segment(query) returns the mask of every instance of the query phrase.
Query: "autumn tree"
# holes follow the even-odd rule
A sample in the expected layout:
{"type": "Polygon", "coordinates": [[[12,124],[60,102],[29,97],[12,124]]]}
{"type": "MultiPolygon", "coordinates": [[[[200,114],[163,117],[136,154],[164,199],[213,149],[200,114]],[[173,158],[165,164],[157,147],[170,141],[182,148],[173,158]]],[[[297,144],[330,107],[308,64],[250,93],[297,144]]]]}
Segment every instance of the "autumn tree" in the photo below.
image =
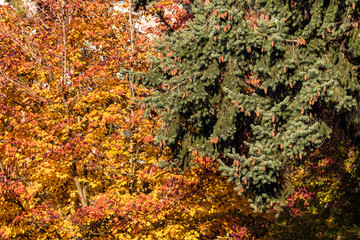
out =
{"type": "Polygon", "coordinates": [[[358,95],[358,41],[356,27],[359,14],[356,1],[337,2],[301,1],[296,2],[256,1],[157,1],[151,5],[146,1],[137,7],[137,1],[127,1],[120,12],[114,1],[40,1],[32,1],[31,11],[23,1],[14,1],[0,9],[0,212],[0,237],[6,239],[71,239],[75,238],[108,239],[208,239],[220,238],[249,239],[281,238],[288,239],[320,219],[331,231],[319,227],[308,235],[317,238],[356,236],[356,211],[350,212],[356,203],[358,178],[358,95]],[[140,33],[135,26],[144,16],[154,15],[159,23],[150,37],[140,33]],[[276,209],[284,205],[284,214],[274,223],[274,211],[255,213],[265,209],[276,209]],[[147,119],[137,103],[145,103],[147,119]],[[340,224],[343,216],[348,216],[346,223],[349,227],[340,224]],[[153,56],[146,64],[147,52],[153,56]],[[343,193],[337,196],[338,185],[343,193]],[[329,206],[336,210],[329,214],[329,206]],[[149,44],[155,42],[155,51],[149,44]]]}
{"type": "Polygon", "coordinates": [[[173,156],[170,160],[161,162],[160,166],[172,169],[183,170],[194,165],[194,160],[199,156],[208,156],[213,159],[220,159],[222,173],[238,186],[234,189],[241,195],[249,196],[255,211],[270,209],[278,210],[285,205],[289,190],[286,183],[288,165],[300,161],[311,152],[320,147],[325,139],[329,137],[331,132],[331,123],[326,123],[322,117],[322,112],[331,111],[341,116],[357,109],[359,88],[357,67],[358,51],[353,51],[357,45],[358,1],[234,1],[195,1],[191,8],[194,18],[187,22],[188,28],[171,34],[156,45],[156,53],[150,59],[151,70],[144,74],[140,74],[142,84],[158,89],[145,100],[149,115],[160,115],[164,127],[158,131],[155,138],[157,142],[171,149],[173,156]]]}
{"type": "MultiPolygon", "coordinates": [[[[233,186],[220,176],[217,161],[209,158],[197,158],[198,167],[187,171],[182,175],[161,170],[155,164],[166,156],[166,150],[161,152],[153,142],[153,131],[159,127],[159,123],[141,118],[142,112],[135,102],[150,92],[144,88],[131,84],[122,69],[140,72],[146,70],[145,53],[150,51],[147,38],[136,31],[135,24],[141,16],[139,12],[115,12],[113,2],[51,1],[38,1],[36,11],[30,13],[22,4],[4,6],[1,10],[1,79],[0,91],[1,95],[1,163],[1,200],[0,237],[6,239],[40,239],[44,238],[65,239],[79,238],[108,239],[120,238],[137,239],[211,238],[231,236],[241,238],[252,238],[265,234],[261,228],[270,216],[254,216],[246,200],[231,190],[233,186]],[[231,206],[223,205],[227,201],[231,206]]],[[[183,11],[162,16],[173,29],[182,28],[183,11]]],[[[161,10],[174,7],[168,2],[158,2],[157,8],[161,10]]],[[[164,22],[160,28],[169,31],[164,22]]],[[[132,7],[130,3],[123,7],[132,7]]]]}
{"type": "Polygon", "coordinates": [[[332,138],[326,141],[322,148],[317,150],[300,163],[296,163],[291,167],[290,182],[293,186],[294,192],[287,200],[287,204],[284,208],[283,212],[277,221],[273,222],[269,228],[268,235],[269,238],[286,239],[357,239],[360,237],[358,218],[359,214],[359,177],[360,173],[359,168],[359,149],[353,145],[353,142],[343,136],[339,129],[333,129],[332,138]]]}
{"type": "Polygon", "coordinates": [[[1,7],[0,32],[0,135],[1,203],[0,234],[1,238],[35,239],[44,237],[62,239],[99,236],[102,231],[105,237],[111,236],[112,232],[105,227],[104,221],[98,221],[94,224],[78,224],[76,216],[80,212],[88,212],[93,219],[98,217],[91,212],[100,210],[101,195],[117,187],[123,193],[136,193],[143,191],[140,168],[144,171],[155,164],[155,160],[160,157],[159,152],[152,143],[151,133],[157,124],[141,118],[142,113],[133,101],[147,94],[147,90],[133,85],[120,73],[123,68],[141,72],[145,67],[144,58],[149,49],[147,39],[136,31],[135,26],[137,19],[141,16],[126,12],[117,11],[114,1],[64,1],[35,1],[36,11],[27,11],[26,6],[18,5],[6,5],[1,7]]]}

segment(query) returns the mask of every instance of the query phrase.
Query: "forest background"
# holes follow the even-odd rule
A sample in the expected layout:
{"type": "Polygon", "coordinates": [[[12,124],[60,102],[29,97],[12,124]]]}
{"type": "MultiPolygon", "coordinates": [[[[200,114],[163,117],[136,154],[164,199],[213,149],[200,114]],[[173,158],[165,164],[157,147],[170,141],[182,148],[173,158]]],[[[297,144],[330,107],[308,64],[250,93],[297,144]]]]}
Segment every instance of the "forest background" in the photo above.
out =
{"type": "Polygon", "coordinates": [[[0,8],[0,239],[360,239],[359,94],[360,38],[359,24],[360,0],[333,1],[194,0],[152,1],[44,0],[30,1],[12,0],[0,8]]]}

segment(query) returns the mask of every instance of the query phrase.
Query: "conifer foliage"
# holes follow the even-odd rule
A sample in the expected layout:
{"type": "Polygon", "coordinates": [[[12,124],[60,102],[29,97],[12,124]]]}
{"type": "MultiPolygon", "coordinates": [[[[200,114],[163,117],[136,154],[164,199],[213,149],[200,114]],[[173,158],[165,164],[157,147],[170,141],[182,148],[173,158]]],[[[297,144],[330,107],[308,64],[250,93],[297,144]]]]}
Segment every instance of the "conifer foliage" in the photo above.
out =
{"type": "Polygon", "coordinates": [[[343,114],[356,109],[358,105],[358,71],[356,67],[359,57],[358,25],[360,0],[337,1],[237,1],[231,0],[219,1],[211,0],[201,1],[197,0],[191,6],[193,19],[187,22],[188,28],[171,34],[157,44],[157,53],[150,58],[152,69],[142,76],[142,84],[156,88],[155,93],[144,101],[150,115],[159,114],[163,123],[155,138],[161,145],[169,147],[175,156],[168,161],[161,162],[160,166],[180,170],[194,165],[192,160],[199,155],[219,160],[224,175],[229,176],[229,181],[233,181],[239,194],[249,196],[255,211],[267,209],[279,210],[285,203],[287,166],[299,161],[310,152],[319,147],[326,138],[330,136],[331,126],[324,121],[323,116],[324,111],[332,111],[337,114],[343,114]]]}

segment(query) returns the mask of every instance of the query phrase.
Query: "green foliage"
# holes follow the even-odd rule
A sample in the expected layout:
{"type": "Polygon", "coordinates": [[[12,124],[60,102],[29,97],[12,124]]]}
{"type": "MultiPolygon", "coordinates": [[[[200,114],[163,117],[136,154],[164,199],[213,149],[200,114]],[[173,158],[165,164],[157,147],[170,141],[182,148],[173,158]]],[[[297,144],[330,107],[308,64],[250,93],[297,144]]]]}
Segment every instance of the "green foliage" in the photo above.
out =
{"type": "Polygon", "coordinates": [[[8,0],[10,1],[6,1],[16,10],[17,15],[22,16],[26,16],[24,15],[28,14],[28,8],[27,10],[26,5],[23,0],[8,0]]]}
{"type": "Polygon", "coordinates": [[[348,57],[346,53],[356,45],[356,38],[351,41],[351,37],[359,32],[354,23],[358,20],[358,8],[353,7],[360,1],[228,1],[195,1],[191,10],[194,15],[193,21],[188,21],[188,28],[174,33],[157,43],[157,53],[149,59],[153,68],[141,77],[141,82],[147,86],[156,88],[154,94],[145,100],[149,115],[159,114],[164,125],[157,133],[155,139],[160,143],[169,147],[174,155],[169,161],[169,168],[182,169],[192,165],[192,159],[199,155],[207,155],[220,161],[222,173],[237,185],[235,190],[250,197],[251,205],[257,212],[266,209],[279,210],[285,203],[288,190],[285,186],[287,166],[302,159],[310,152],[320,147],[324,140],[330,136],[331,126],[323,118],[323,112],[328,110],[342,115],[358,108],[357,94],[359,90],[358,71],[351,60],[357,56],[348,57]]]}

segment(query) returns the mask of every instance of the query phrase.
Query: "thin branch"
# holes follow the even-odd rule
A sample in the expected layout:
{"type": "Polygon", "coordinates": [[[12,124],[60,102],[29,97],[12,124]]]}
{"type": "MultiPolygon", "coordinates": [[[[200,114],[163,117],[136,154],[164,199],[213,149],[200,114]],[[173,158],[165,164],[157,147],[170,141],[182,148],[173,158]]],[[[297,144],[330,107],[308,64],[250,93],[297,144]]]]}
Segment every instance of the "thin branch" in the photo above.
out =
{"type": "Polygon", "coordinates": [[[161,20],[166,26],[168,28],[169,32],[173,32],[175,31],[164,18],[163,13],[162,15],[161,11],[159,11],[157,7],[154,5],[154,6],[156,13],[161,20]]]}

